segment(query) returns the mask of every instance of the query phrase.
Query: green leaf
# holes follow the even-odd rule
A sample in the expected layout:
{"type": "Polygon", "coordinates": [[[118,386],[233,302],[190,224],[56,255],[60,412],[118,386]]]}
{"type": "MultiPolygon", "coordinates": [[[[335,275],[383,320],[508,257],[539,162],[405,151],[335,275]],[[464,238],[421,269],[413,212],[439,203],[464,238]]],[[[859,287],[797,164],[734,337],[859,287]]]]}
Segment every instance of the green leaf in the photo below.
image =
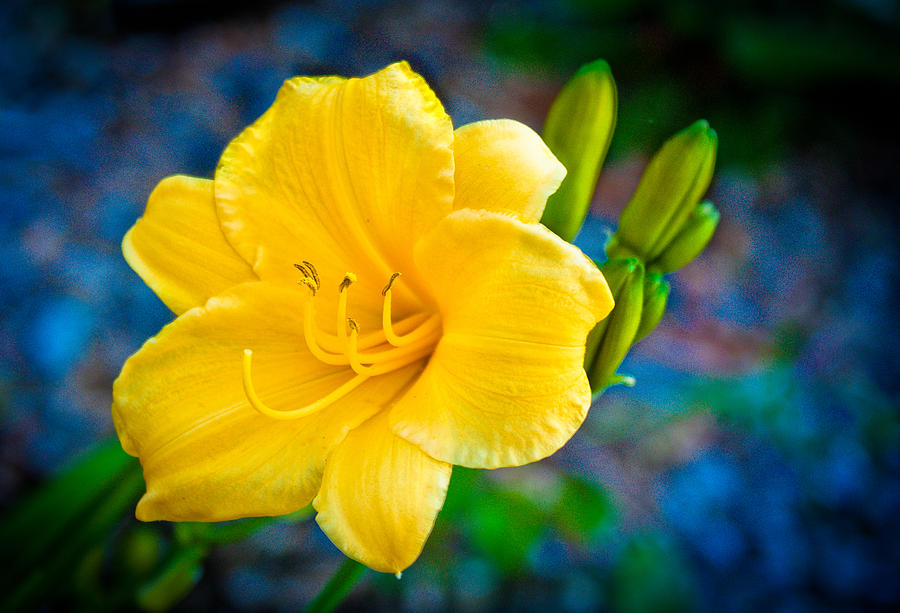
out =
{"type": "Polygon", "coordinates": [[[202,563],[206,556],[208,551],[206,547],[198,545],[182,549],[175,554],[155,577],[143,585],[138,591],[136,599],[137,604],[143,611],[158,612],[168,610],[184,598],[199,580],[202,575],[202,563]]]}
{"type": "Polygon", "coordinates": [[[554,523],[568,539],[585,542],[590,540],[599,529],[615,525],[619,517],[613,500],[605,489],[599,486],[574,477],[567,477],[563,490],[552,514],[554,523]]]}
{"type": "Polygon", "coordinates": [[[365,566],[347,557],[336,572],[322,590],[306,609],[304,613],[330,613],[343,601],[367,570],[365,566]]]}
{"type": "Polygon", "coordinates": [[[474,544],[502,570],[509,574],[517,573],[524,567],[528,554],[542,531],[546,522],[546,516],[534,503],[516,491],[485,489],[478,497],[472,500],[465,527],[474,544]]]}
{"type": "Polygon", "coordinates": [[[0,610],[27,608],[37,602],[51,598],[57,589],[67,585],[73,568],[98,543],[103,542],[114,526],[131,512],[144,487],[138,461],[123,452],[117,440],[110,440],[89,453],[64,473],[41,486],[37,491],[13,508],[3,520],[0,530],[0,561],[4,569],[0,585],[2,595],[0,610]]]}
{"type": "Polygon", "coordinates": [[[27,548],[27,562],[23,561],[14,564],[8,577],[16,579],[3,593],[3,599],[0,610],[15,610],[31,608],[39,602],[51,601],[55,592],[69,585],[71,570],[99,543],[105,542],[114,527],[128,514],[132,512],[137,500],[144,489],[144,483],[136,462],[130,468],[120,473],[111,484],[106,477],[98,482],[83,482],[82,487],[93,492],[90,505],[80,508],[81,512],[73,517],[69,510],[60,509],[65,520],[60,522],[51,517],[45,517],[47,531],[56,534],[54,540],[34,539],[42,545],[40,551],[27,548]],[[60,523],[64,523],[64,530],[58,531],[60,523]]]}

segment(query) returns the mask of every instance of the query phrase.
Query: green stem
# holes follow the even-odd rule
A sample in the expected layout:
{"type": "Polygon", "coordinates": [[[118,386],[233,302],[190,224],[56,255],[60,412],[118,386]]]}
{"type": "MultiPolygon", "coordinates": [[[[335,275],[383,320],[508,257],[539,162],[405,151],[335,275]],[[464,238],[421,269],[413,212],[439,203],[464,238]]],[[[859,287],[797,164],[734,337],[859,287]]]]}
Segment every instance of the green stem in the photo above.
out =
{"type": "Polygon", "coordinates": [[[306,609],[306,613],[330,613],[342,602],[365,572],[367,567],[347,557],[333,576],[306,609]]]}

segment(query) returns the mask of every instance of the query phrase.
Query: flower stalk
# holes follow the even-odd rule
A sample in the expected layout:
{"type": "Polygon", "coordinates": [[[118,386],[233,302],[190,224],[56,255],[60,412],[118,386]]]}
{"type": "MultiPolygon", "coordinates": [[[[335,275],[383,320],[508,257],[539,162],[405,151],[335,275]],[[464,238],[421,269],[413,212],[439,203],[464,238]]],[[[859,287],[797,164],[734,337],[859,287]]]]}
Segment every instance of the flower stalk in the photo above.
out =
{"type": "Polygon", "coordinates": [[[304,613],[330,613],[342,602],[365,573],[366,567],[350,558],[346,558],[333,576],[306,609],[304,613]]]}

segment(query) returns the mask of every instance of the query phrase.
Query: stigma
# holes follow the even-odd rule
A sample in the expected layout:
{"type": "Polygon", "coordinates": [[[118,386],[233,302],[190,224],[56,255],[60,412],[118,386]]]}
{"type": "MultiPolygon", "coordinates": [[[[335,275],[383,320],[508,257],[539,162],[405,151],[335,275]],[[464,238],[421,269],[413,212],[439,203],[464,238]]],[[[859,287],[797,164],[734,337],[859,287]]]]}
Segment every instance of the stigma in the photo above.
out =
{"type": "Polygon", "coordinates": [[[312,294],[306,304],[303,316],[303,333],[306,346],[315,358],[328,365],[347,367],[354,376],[325,396],[306,406],[288,411],[281,411],[270,408],[260,399],[252,382],[252,350],[244,349],[242,365],[242,381],[245,395],[250,405],[261,414],[276,419],[296,419],[316,413],[341,399],[371,377],[383,375],[403,368],[430,356],[442,333],[441,317],[438,313],[430,314],[417,313],[394,323],[392,313],[392,287],[396,279],[402,275],[398,272],[393,273],[381,293],[383,298],[381,329],[363,333],[358,322],[348,315],[350,287],[358,280],[352,271],[345,274],[338,287],[339,293],[334,334],[321,329],[316,322],[315,309],[316,296],[321,287],[321,280],[317,271],[310,262],[293,265],[304,275],[298,283],[312,294]]]}

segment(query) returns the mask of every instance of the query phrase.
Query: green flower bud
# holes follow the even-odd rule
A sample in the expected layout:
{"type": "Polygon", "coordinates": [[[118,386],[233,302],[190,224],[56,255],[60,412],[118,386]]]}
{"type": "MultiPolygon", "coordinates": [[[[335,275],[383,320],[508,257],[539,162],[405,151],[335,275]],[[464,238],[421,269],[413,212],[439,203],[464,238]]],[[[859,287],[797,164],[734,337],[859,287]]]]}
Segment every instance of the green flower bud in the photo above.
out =
{"type": "MultiPolygon", "coordinates": [[[[626,278],[642,263],[636,258],[620,258],[613,260],[609,260],[602,266],[601,270],[615,300],[619,294],[626,278]]],[[[611,318],[611,314],[596,324],[587,337],[584,368],[589,373],[596,358],[597,351],[611,318]]]]}
{"type": "Polygon", "coordinates": [[[615,300],[615,307],[603,323],[602,338],[597,342],[593,361],[588,371],[588,375],[592,390],[596,394],[617,381],[615,372],[627,353],[633,342],[640,323],[643,300],[644,269],[639,259],[633,258],[608,261],[602,268],[615,300]]]}
{"type": "Polygon", "coordinates": [[[659,323],[665,311],[667,300],[670,290],[670,284],[664,280],[662,274],[656,272],[646,273],[644,281],[643,305],[639,325],[633,343],[638,342],[648,335],[659,323]]]}
{"type": "Polygon", "coordinates": [[[643,174],[635,193],[621,215],[617,233],[609,250],[610,257],[631,253],[640,255],[644,261],[651,262],[661,254],[679,231],[708,187],[712,177],[717,149],[717,135],[705,120],[699,120],[666,142],[661,149],[651,160],[643,174]]]}
{"type": "Polygon", "coordinates": [[[647,268],[665,273],[674,271],[684,266],[700,254],[706,247],[713,235],[720,219],[720,214],[714,205],[708,200],[696,206],[680,230],[655,261],[650,264],[647,268]]]}
{"type": "Polygon", "coordinates": [[[600,59],[581,67],[574,77],[566,84],[554,102],[547,116],[542,135],[547,146],[567,169],[567,174],[558,190],[548,199],[541,222],[565,240],[572,241],[582,224],[591,202],[599,174],[610,143],[616,120],[617,90],[608,64],[600,59]]]}

